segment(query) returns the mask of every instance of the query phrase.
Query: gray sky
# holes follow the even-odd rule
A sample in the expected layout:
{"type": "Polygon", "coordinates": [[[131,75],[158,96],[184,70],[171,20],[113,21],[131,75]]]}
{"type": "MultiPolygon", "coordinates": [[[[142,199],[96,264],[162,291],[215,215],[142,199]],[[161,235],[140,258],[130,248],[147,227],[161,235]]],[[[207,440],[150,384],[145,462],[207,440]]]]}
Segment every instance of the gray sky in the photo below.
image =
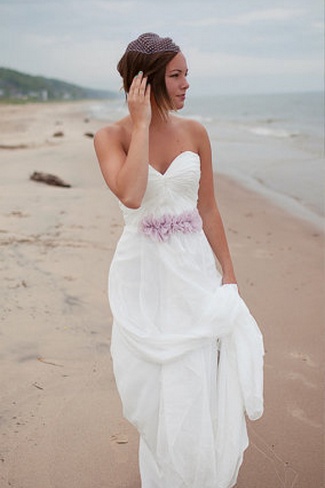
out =
{"type": "Polygon", "coordinates": [[[323,0],[121,0],[0,0],[0,65],[33,74],[39,74],[60,79],[90,87],[118,90],[121,83],[115,67],[128,42],[142,33],[149,31],[172,37],[186,55],[189,65],[191,90],[193,94],[250,93],[323,90],[323,67],[324,45],[323,0]]]}

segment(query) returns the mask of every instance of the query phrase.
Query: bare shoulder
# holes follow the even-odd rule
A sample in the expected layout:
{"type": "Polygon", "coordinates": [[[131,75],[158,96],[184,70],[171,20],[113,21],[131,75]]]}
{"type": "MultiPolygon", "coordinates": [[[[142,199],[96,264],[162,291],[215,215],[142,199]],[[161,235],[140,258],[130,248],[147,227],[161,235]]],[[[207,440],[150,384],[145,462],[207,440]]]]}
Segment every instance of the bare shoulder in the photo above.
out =
{"type": "Polygon", "coordinates": [[[209,137],[206,128],[199,122],[197,120],[183,117],[177,117],[177,123],[179,124],[180,130],[189,135],[193,143],[199,150],[202,144],[208,143],[209,137]]]}
{"type": "Polygon", "coordinates": [[[173,115],[174,124],[175,123],[179,125],[179,127],[189,130],[194,131],[204,131],[205,129],[203,125],[199,122],[197,120],[177,115],[173,115]]]}
{"type": "Polygon", "coordinates": [[[116,123],[113,123],[101,128],[95,133],[94,140],[95,142],[106,138],[114,137],[118,136],[122,129],[120,125],[116,123]]]}
{"type": "Polygon", "coordinates": [[[108,144],[115,146],[124,146],[125,141],[127,133],[128,122],[127,117],[123,119],[118,121],[114,123],[108,125],[102,128],[97,131],[94,137],[94,143],[96,148],[101,146],[103,144],[108,144]]]}
{"type": "Polygon", "coordinates": [[[205,126],[196,120],[190,119],[189,122],[190,129],[192,133],[192,137],[197,141],[199,150],[204,146],[209,145],[209,136],[205,126]]]}
{"type": "Polygon", "coordinates": [[[205,127],[198,121],[194,119],[184,118],[183,117],[182,122],[183,126],[191,141],[191,145],[195,151],[199,154],[201,161],[201,165],[203,169],[207,165],[209,166],[211,163],[212,154],[211,153],[211,148],[210,139],[207,131],[205,127]]]}

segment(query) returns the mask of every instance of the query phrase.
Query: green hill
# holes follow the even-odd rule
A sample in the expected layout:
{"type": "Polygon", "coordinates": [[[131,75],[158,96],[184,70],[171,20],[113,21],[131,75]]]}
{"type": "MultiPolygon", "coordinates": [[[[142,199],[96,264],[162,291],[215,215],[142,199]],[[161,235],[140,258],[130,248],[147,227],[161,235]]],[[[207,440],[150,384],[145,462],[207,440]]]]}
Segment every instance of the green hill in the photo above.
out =
{"type": "Polygon", "coordinates": [[[117,95],[113,92],[104,90],[99,90],[82,87],[55,79],[48,78],[40,76],[32,76],[24,73],[9,69],[0,67],[0,101],[41,101],[99,99],[116,98],[117,95]]]}

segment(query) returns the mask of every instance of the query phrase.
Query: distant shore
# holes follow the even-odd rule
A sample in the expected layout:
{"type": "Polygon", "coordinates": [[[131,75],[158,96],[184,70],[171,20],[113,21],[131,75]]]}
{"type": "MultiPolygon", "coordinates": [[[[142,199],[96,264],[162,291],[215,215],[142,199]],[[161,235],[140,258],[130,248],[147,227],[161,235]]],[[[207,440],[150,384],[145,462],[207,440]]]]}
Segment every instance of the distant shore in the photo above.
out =
{"type": "Polygon", "coordinates": [[[85,99],[96,99],[111,98],[115,96],[114,92],[106,90],[101,90],[84,87],[57,79],[40,76],[31,75],[23,72],[8,68],[0,67],[0,101],[5,100],[12,102],[18,101],[27,102],[70,101],[74,100],[79,101],[85,99]]]}
{"type": "Polygon", "coordinates": [[[34,99],[14,98],[0,98],[0,106],[21,105],[36,105],[57,104],[65,104],[74,103],[78,104],[86,102],[87,103],[97,103],[103,101],[112,101],[116,99],[113,97],[111,98],[85,98],[66,100],[61,99],[45,100],[34,99]]]}
{"type": "MultiPolygon", "coordinates": [[[[92,136],[106,122],[90,117],[92,101],[15,105],[0,105],[0,202],[0,268],[1,298],[0,329],[2,349],[0,357],[2,402],[0,408],[0,487],[51,488],[140,487],[137,463],[137,433],[123,418],[114,380],[109,352],[111,319],[106,293],[108,268],[123,225],[117,201],[105,185],[94,154],[92,136]],[[54,174],[70,184],[70,188],[53,187],[29,179],[34,170],[54,174]]],[[[324,236],[311,224],[295,217],[259,194],[249,190],[228,176],[216,174],[216,192],[233,256],[241,293],[263,331],[266,349],[265,366],[265,413],[261,421],[249,424],[250,442],[239,477],[238,488],[321,487],[323,482],[324,387],[324,273],[323,264],[324,236]]]]}

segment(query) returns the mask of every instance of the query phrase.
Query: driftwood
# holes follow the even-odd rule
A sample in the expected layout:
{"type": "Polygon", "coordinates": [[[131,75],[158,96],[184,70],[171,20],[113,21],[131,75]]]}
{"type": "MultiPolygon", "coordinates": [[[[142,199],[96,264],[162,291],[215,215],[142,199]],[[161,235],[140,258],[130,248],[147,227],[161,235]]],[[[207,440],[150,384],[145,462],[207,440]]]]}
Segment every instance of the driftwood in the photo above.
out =
{"type": "Polygon", "coordinates": [[[54,186],[67,187],[71,187],[71,185],[65,182],[60,178],[57,176],[51,174],[40,172],[35,171],[30,177],[30,179],[37,182],[41,182],[46,184],[54,186]]]}
{"type": "Polygon", "coordinates": [[[8,150],[23,149],[31,147],[27,144],[0,144],[0,149],[10,149],[8,150]]]}
{"type": "Polygon", "coordinates": [[[38,357],[37,360],[45,364],[46,364],[59,367],[63,367],[63,365],[61,364],[56,363],[48,361],[41,357],[38,357]]]}

